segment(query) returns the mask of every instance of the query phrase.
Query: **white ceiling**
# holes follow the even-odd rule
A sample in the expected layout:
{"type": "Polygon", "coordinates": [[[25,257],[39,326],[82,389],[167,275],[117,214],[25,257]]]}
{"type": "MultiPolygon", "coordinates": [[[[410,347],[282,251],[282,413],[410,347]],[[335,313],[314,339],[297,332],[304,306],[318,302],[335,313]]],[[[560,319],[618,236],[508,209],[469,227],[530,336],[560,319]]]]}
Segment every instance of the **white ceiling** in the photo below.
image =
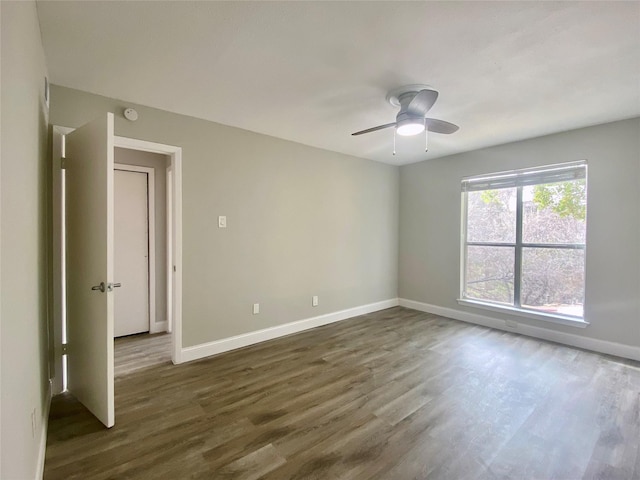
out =
{"type": "Polygon", "coordinates": [[[338,152],[398,165],[561,131],[640,115],[640,2],[263,2],[39,2],[38,9],[48,69],[52,83],[234,126],[338,152]],[[441,93],[429,116],[459,124],[460,130],[452,135],[430,135],[430,153],[424,154],[424,137],[398,137],[397,156],[392,156],[392,128],[353,138],[352,132],[395,120],[396,110],[384,100],[388,89],[411,83],[429,84],[441,93]]]}

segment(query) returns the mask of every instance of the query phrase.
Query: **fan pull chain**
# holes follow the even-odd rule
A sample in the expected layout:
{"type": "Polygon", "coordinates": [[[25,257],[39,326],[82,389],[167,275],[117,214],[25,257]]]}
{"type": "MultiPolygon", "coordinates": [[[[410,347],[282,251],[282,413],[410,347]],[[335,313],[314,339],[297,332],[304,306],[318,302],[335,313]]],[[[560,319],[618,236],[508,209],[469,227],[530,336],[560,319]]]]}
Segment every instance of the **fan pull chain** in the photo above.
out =
{"type": "Polygon", "coordinates": [[[394,126],[393,141],[393,156],[397,155],[396,154],[396,129],[394,126]]]}
{"type": "Polygon", "coordinates": [[[425,152],[428,152],[428,127],[427,129],[425,125],[425,152]]]}

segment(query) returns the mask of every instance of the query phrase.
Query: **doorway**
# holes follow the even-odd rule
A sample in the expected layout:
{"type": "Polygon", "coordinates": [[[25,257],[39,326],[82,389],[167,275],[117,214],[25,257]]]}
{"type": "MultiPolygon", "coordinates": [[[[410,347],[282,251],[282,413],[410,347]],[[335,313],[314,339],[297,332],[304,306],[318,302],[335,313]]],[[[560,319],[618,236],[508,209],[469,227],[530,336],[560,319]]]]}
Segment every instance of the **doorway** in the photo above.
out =
{"type": "Polygon", "coordinates": [[[167,169],[171,160],[165,155],[115,147],[114,163],[115,271],[114,276],[122,285],[115,295],[114,336],[118,337],[146,332],[152,334],[169,331],[169,310],[171,303],[167,300],[171,293],[168,289],[169,258],[167,254],[167,234],[170,217],[167,213],[167,169]]]}
{"type": "MultiPolygon", "coordinates": [[[[181,241],[182,237],[181,184],[181,148],[157,143],[115,136],[113,144],[115,150],[120,149],[132,152],[147,152],[160,155],[165,159],[164,170],[167,180],[163,180],[166,191],[166,199],[162,202],[168,212],[165,230],[162,234],[165,244],[165,253],[156,259],[164,265],[166,276],[159,284],[164,290],[165,314],[161,320],[149,324],[157,331],[170,331],[171,359],[174,364],[181,363],[181,325],[182,279],[181,270],[182,258],[181,241]],[[166,176],[167,171],[171,172],[170,176],[166,176]]],[[[65,268],[65,259],[64,250],[65,240],[64,217],[65,206],[64,135],[75,129],[53,126],[53,154],[52,217],[53,221],[52,290],[52,308],[54,347],[52,352],[53,378],[52,393],[60,393],[66,389],[66,343],[65,268]]],[[[150,317],[155,315],[152,311],[157,302],[152,302],[153,292],[149,291],[150,317]]]]}
{"type": "Polygon", "coordinates": [[[166,184],[167,168],[170,162],[166,155],[115,147],[114,156],[114,278],[122,285],[114,294],[114,378],[125,376],[144,368],[171,361],[171,345],[167,317],[168,306],[167,275],[168,268],[167,245],[167,223],[170,219],[167,214],[166,184]]]}

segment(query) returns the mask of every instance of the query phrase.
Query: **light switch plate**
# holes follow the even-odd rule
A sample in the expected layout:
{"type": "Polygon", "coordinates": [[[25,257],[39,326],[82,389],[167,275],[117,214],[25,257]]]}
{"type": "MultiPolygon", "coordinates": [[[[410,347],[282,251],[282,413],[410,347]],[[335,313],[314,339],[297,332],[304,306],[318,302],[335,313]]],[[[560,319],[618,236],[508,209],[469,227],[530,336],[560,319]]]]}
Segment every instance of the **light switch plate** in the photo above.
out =
{"type": "Polygon", "coordinates": [[[226,216],[219,216],[218,219],[218,224],[219,228],[226,228],[227,226],[227,220],[226,216]]]}

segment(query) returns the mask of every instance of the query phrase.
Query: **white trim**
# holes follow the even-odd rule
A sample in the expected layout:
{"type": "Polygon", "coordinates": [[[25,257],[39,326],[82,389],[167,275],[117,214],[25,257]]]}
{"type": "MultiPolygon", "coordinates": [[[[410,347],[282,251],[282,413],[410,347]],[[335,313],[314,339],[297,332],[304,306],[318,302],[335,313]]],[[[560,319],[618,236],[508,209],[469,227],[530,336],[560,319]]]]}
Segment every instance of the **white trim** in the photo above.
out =
{"type": "Polygon", "coordinates": [[[167,332],[166,327],[167,329],[167,323],[166,321],[163,321],[159,322],[151,322],[150,324],[149,333],[152,334],[167,332]]]}
{"type": "Polygon", "coordinates": [[[48,427],[48,421],[51,403],[53,388],[52,382],[50,379],[45,408],[41,419],[42,425],[40,431],[39,448],[38,457],[36,465],[35,480],[42,480],[44,473],[46,450],[48,427]]]}
{"type": "Polygon", "coordinates": [[[469,307],[477,308],[527,318],[579,328],[586,328],[590,323],[578,318],[573,318],[530,310],[521,309],[506,305],[497,305],[485,302],[467,299],[457,299],[458,304],[469,307]]]}
{"type": "Polygon", "coordinates": [[[173,265],[168,265],[167,271],[168,275],[173,274],[173,296],[172,327],[172,360],[174,364],[182,363],[182,247],[182,148],[175,146],[118,136],[114,136],[115,147],[169,155],[171,168],[174,173],[171,187],[173,204],[172,213],[173,223],[172,234],[173,260],[176,272],[173,271],[173,265]]]}
{"type": "Polygon", "coordinates": [[[398,298],[387,300],[343,310],[272,327],[235,336],[182,349],[182,362],[191,361],[254,344],[299,332],[362,315],[393,307],[398,305],[398,298]]]}
{"type": "MultiPolygon", "coordinates": [[[[114,215],[115,211],[114,196],[114,172],[113,168],[115,152],[115,122],[113,113],[107,111],[107,153],[107,161],[106,165],[108,174],[106,175],[107,185],[106,191],[107,199],[106,204],[107,214],[106,245],[111,254],[107,256],[106,275],[105,282],[113,282],[114,266],[114,253],[113,249],[115,234],[114,230],[115,220],[114,215]]],[[[114,314],[114,295],[107,295],[107,307],[106,316],[107,336],[106,340],[107,346],[107,398],[106,419],[98,418],[110,429],[115,423],[115,383],[114,376],[115,370],[114,347],[114,314]]]]}
{"type": "Polygon", "coordinates": [[[182,170],[181,149],[172,156],[173,185],[172,194],[172,202],[173,230],[172,251],[173,265],[170,270],[173,275],[173,297],[172,324],[172,360],[174,364],[182,363],[182,249],[182,170]]]}
{"type": "Polygon", "coordinates": [[[509,327],[504,320],[477,314],[400,298],[399,305],[408,308],[438,315],[449,318],[524,335],[567,345],[597,352],[640,361],[640,347],[602,340],[548,329],[515,322],[516,327],[509,327]]]}
{"type": "Polygon", "coordinates": [[[63,156],[63,136],[73,130],[65,127],[52,126],[52,159],[53,163],[52,168],[52,280],[52,309],[54,348],[53,369],[54,373],[52,391],[54,395],[64,391],[63,378],[62,347],[64,342],[63,333],[64,304],[63,300],[64,294],[64,286],[63,269],[64,257],[63,246],[64,242],[63,237],[64,233],[62,228],[64,203],[63,176],[61,165],[63,156]]]}
{"type": "Polygon", "coordinates": [[[161,321],[159,322],[155,322],[149,332],[151,334],[161,333],[168,332],[167,327],[167,322],[165,321],[161,321]]]}
{"type": "Polygon", "coordinates": [[[174,146],[141,140],[119,136],[114,137],[116,147],[161,154],[168,155],[168,154],[181,153],[181,147],[174,146]]]}
{"type": "Polygon", "coordinates": [[[148,270],[149,274],[148,285],[148,293],[149,329],[149,333],[157,333],[161,331],[157,328],[156,295],[156,252],[155,245],[156,241],[155,228],[155,169],[151,167],[123,164],[114,164],[114,169],[123,171],[127,171],[147,174],[147,219],[148,223],[147,227],[148,231],[148,270]]]}
{"type": "Polygon", "coordinates": [[[171,225],[173,225],[173,209],[172,192],[173,172],[170,164],[166,169],[166,193],[165,197],[166,203],[165,209],[166,215],[166,223],[165,227],[166,241],[166,257],[165,261],[167,266],[166,279],[166,309],[165,313],[166,323],[166,331],[171,334],[172,330],[173,300],[173,272],[172,248],[173,242],[171,225]]]}
{"type": "Polygon", "coordinates": [[[76,129],[72,127],[67,127],[54,125],[53,128],[54,131],[63,135],[66,135],[74,131],[76,129]]]}

